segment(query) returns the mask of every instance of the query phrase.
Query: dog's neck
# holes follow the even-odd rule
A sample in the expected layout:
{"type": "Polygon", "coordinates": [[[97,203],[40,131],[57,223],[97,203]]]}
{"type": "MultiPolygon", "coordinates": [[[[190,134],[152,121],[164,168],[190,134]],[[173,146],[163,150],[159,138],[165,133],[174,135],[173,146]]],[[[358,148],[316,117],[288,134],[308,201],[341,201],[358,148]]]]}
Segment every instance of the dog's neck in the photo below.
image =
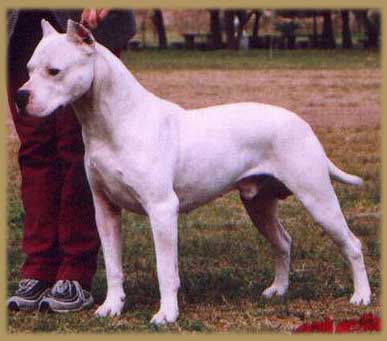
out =
{"type": "Polygon", "coordinates": [[[134,115],[138,106],[147,101],[150,96],[154,97],[154,95],[147,91],[134,77],[120,60],[106,48],[96,42],[96,50],[94,58],[94,75],[93,82],[88,92],[73,103],[79,120],[82,126],[85,145],[91,140],[96,139],[102,141],[112,141],[115,126],[119,125],[122,120],[128,119],[128,115],[134,115]]]}

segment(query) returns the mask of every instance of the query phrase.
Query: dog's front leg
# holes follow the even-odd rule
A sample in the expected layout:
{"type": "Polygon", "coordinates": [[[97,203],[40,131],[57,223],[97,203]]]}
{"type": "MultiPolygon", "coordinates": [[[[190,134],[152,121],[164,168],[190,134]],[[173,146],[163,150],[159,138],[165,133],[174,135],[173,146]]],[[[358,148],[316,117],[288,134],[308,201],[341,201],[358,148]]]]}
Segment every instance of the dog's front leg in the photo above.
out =
{"type": "Polygon", "coordinates": [[[125,294],[123,288],[122,253],[121,228],[121,210],[108,201],[104,196],[93,193],[96,216],[96,220],[98,231],[101,241],[105,263],[108,289],[106,298],[103,304],[97,310],[95,314],[102,317],[107,316],[113,316],[120,315],[123,309],[125,300],[125,294]]]}
{"type": "Polygon", "coordinates": [[[177,228],[178,200],[174,192],[168,199],[158,203],[149,205],[148,213],[150,220],[153,236],[156,254],[157,270],[159,285],[161,302],[159,311],[153,317],[151,322],[158,325],[162,324],[175,322],[179,314],[178,307],[177,294],[180,283],[178,269],[178,237],[177,228]]]}

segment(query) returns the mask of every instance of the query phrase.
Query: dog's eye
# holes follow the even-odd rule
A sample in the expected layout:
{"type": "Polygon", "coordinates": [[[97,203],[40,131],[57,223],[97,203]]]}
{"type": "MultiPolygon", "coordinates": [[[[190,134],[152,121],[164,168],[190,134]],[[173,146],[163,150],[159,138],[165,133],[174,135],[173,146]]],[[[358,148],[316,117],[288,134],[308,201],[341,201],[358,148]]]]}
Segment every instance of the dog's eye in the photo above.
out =
{"type": "Polygon", "coordinates": [[[60,73],[61,70],[56,68],[48,68],[48,73],[50,76],[54,76],[60,73]]]}

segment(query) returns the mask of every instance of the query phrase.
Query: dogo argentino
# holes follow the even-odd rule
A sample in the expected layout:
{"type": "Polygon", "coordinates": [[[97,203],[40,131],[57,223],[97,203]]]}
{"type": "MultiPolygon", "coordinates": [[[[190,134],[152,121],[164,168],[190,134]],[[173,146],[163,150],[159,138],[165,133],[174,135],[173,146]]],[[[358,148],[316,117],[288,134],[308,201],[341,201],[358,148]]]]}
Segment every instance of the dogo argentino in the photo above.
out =
{"type": "Polygon", "coordinates": [[[81,124],[85,149],[85,165],[94,200],[98,230],[101,240],[106,268],[108,288],[106,299],[96,312],[98,316],[117,316],[123,311],[124,299],[120,223],[121,209],[148,215],[154,240],[161,302],[160,308],[151,321],[158,324],[177,321],[178,313],[177,293],[179,289],[177,216],[179,212],[187,212],[233,189],[239,190],[242,202],[254,224],[271,243],[275,253],[275,276],[272,285],[263,292],[263,296],[284,295],[288,287],[291,238],[279,221],[277,213],[278,200],[292,194],[299,199],[314,219],[339,247],[351,266],[355,291],[349,302],[358,305],[370,304],[371,293],[361,249],[361,243],[349,229],[329,178],[353,185],[359,185],[363,182],[359,177],[343,172],[332,163],[309,125],[294,113],[279,107],[255,103],[237,103],[192,110],[188,110],[154,95],[142,87],[119,59],[95,40],[89,30],[77,23],[69,20],[66,34],[59,34],[47,21],[42,20],[43,36],[27,65],[30,78],[18,91],[15,102],[29,114],[40,117],[48,116],[58,107],[72,103],[81,124]]]}

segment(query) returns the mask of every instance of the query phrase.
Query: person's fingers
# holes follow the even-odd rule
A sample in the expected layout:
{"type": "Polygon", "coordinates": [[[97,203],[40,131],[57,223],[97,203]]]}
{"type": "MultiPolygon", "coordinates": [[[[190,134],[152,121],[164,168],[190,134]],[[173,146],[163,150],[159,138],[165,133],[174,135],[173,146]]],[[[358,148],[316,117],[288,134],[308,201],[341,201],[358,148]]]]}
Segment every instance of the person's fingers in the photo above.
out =
{"type": "Polygon", "coordinates": [[[90,12],[88,19],[88,23],[91,28],[94,29],[98,26],[98,20],[97,13],[96,9],[91,9],[90,12]]]}
{"type": "Polygon", "coordinates": [[[86,22],[89,16],[90,9],[84,9],[81,14],[80,23],[83,24],[86,22]]]}
{"type": "Polygon", "coordinates": [[[95,29],[101,21],[103,21],[110,11],[111,10],[105,9],[84,9],[81,14],[81,16],[80,23],[84,25],[91,29],[95,29]]]}
{"type": "Polygon", "coordinates": [[[81,16],[81,23],[91,29],[95,29],[96,28],[98,24],[97,13],[96,9],[86,9],[82,11],[81,16]]]}
{"type": "Polygon", "coordinates": [[[110,10],[106,9],[101,9],[97,11],[98,17],[100,21],[104,20],[105,17],[109,14],[110,10]]]}

